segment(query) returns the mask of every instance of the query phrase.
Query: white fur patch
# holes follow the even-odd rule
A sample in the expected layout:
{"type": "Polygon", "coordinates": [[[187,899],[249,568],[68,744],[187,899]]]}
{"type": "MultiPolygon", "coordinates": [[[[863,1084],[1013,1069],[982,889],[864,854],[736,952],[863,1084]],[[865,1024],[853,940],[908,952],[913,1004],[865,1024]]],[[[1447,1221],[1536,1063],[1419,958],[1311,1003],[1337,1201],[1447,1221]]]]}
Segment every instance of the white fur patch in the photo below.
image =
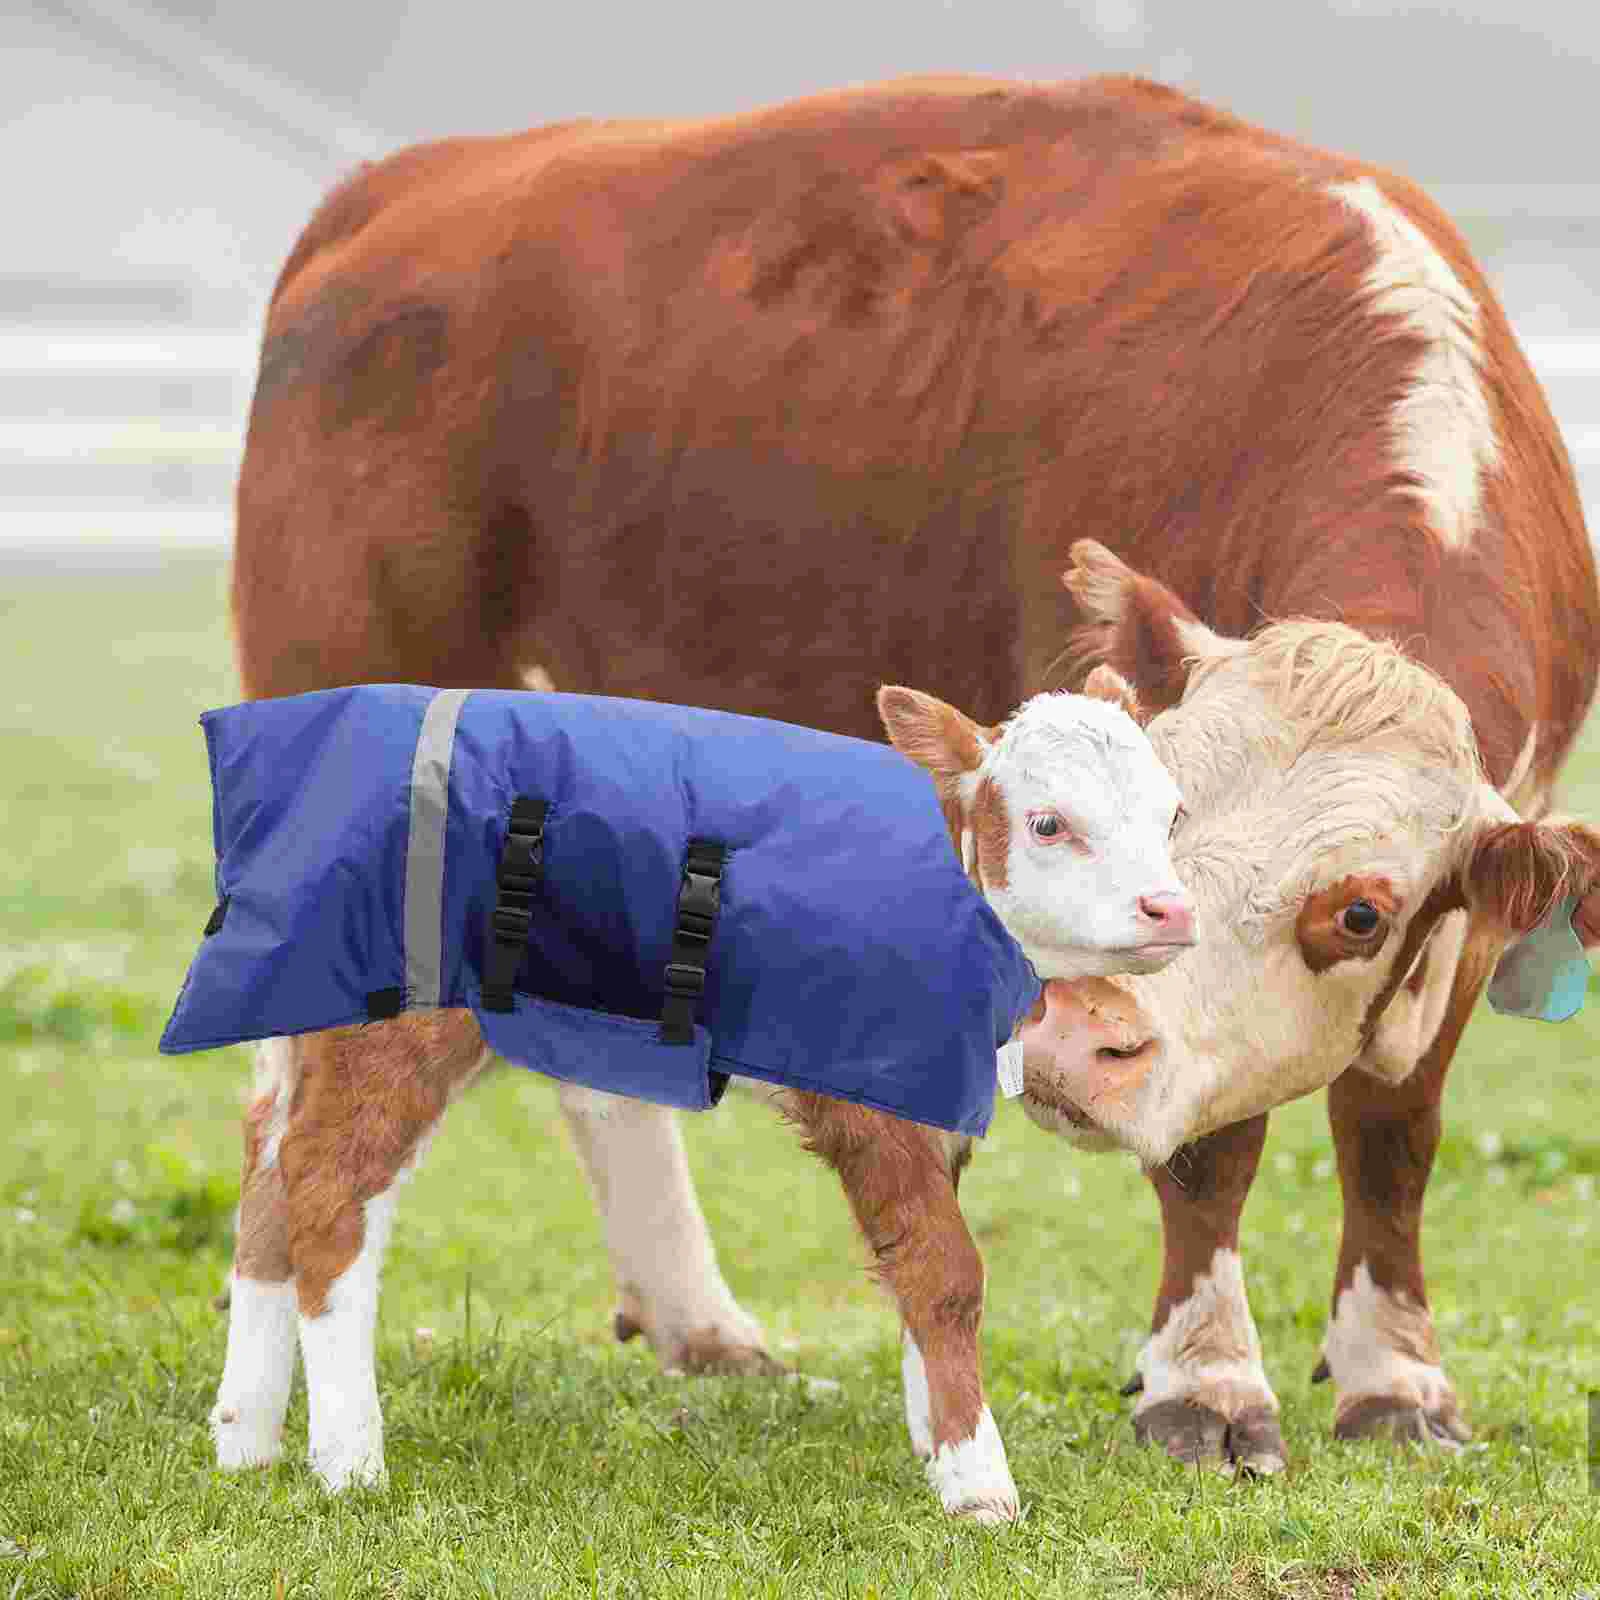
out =
{"type": "Polygon", "coordinates": [[[947,1513],[964,1516],[981,1523],[1013,1522],[1018,1514],[1018,1498],[1001,1439],[989,1408],[984,1406],[973,1436],[965,1440],[940,1447],[925,1466],[929,1481],[947,1513]]]}
{"type": "Polygon", "coordinates": [[[1499,457],[1488,397],[1481,379],[1480,310],[1474,298],[1423,232],[1393,204],[1370,178],[1331,186],[1331,194],[1366,218],[1377,252],[1364,287],[1374,309],[1401,321],[1425,343],[1409,392],[1397,403],[1392,422],[1400,469],[1417,480],[1416,492],[1428,507],[1432,529],[1445,547],[1464,548],[1472,539],[1479,509],[1481,479],[1499,457]]]}
{"type": "Polygon", "coordinates": [[[920,1349],[908,1330],[902,1330],[902,1381],[907,1424],[913,1451],[919,1459],[926,1461],[932,1457],[933,1449],[931,1422],[931,1405],[925,1367],[920,1349]]]}
{"type": "Polygon", "coordinates": [[[1377,1396],[1430,1411],[1454,1408],[1453,1388],[1437,1358],[1437,1344],[1428,1310],[1408,1297],[1380,1289],[1374,1282],[1366,1261],[1359,1263],[1350,1285],[1341,1293],[1322,1350],[1338,1392],[1341,1412],[1363,1398],[1377,1396]]]}
{"type": "Polygon", "coordinates": [[[377,1395],[374,1348],[381,1263],[396,1209],[397,1184],[365,1202],[363,1243],[353,1263],[331,1284],[324,1313],[315,1317],[300,1316],[300,1337],[307,1384],[311,1465],[317,1476],[331,1492],[356,1484],[378,1484],[384,1481],[383,1424],[377,1395]]]}
{"type": "Polygon", "coordinates": [[[260,1147],[259,1164],[263,1170],[270,1169],[277,1164],[279,1147],[287,1125],[289,1108],[294,1088],[293,1042],[290,1038],[275,1037],[261,1041],[256,1048],[254,1076],[254,1097],[259,1100],[270,1096],[272,1103],[260,1147]]]}
{"type": "Polygon", "coordinates": [[[244,1278],[231,1276],[227,1352],[217,1399],[209,1417],[219,1468],[233,1470],[269,1464],[281,1455],[281,1432],[294,1370],[296,1325],[296,1297],[292,1281],[274,1283],[244,1278]]]}
{"type": "Polygon", "coordinates": [[[1179,1399],[1198,1403],[1231,1420],[1247,1408],[1266,1406],[1275,1414],[1280,1408],[1263,1369],[1260,1340],[1250,1312],[1238,1252],[1219,1247],[1213,1255],[1210,1272],[1199,1275],[1188,1298],[1173,1307],[1163,1327],[1147,1340],[1136,1363],[1144,1385],[1135,1413],[1141,1413],[1164,1401],[1179,1399]]]}

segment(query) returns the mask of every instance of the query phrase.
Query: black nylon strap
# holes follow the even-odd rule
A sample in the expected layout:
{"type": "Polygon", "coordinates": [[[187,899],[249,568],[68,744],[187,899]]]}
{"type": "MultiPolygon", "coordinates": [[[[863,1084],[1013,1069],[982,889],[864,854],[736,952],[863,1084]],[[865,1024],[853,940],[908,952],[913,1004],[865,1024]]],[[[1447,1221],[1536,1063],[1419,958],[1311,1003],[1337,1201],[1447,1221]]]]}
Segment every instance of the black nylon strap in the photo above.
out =
{"type": "Polygon", "coordinates": [[[666,967],[661,1039],[665,1044],[686,1045],[693,1043],[695,1018],[706,981],[706,957],[720,905],[720,889],[726,854],[725,846],[704,840],[689,841],[679,898],[671,958],[666,967]]]}
{"type": "Polygon", "coordinates": [[[543,829],[548,806],[543,800],[518,796],[513,805],[497,874],[497,900],[488,920],[481,991],[485,1010],[510,1013],[514,1008],[513,988],[526,948],[531,926],[532,910],[543,865],[543,829]]]}

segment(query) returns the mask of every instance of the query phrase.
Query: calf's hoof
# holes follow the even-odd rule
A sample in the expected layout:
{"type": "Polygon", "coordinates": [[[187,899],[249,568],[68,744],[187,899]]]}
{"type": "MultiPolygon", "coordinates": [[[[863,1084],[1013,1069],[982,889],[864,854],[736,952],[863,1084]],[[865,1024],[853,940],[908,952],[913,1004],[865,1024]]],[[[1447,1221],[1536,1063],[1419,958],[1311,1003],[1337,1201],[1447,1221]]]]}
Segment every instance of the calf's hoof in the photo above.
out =
{"type": "Polygon", "coordinates": [[[984,1406],[972,1437],[938,1446],[925,1464],[926,1475],[947,1514],[983,1525],[999,1525],[1015,1521],[1020,1513],[1018,1497],[1001,1438],[988,1406],[984,1406]]]}
{"type": "Polygon", "coordinates": [[[310,1465],[315,1476],[328,1493],[339,1493],[352,1488],[381,1488],[387,1485],[387,1471],[381,1452],[345,1452],[333,1450],[314,1451],[310,1455],[310,1465]]]}
{"type": "Polygon", "coordinates": [[[1419,1405],[1406,1400],[1374,1395],[1359,1398],[1340,1408],[1333,1427],[1336,1440],[1388,1439],[1437,1447],[1452,1452],[1458,1450],[1473,1437],[1452,1399],[1445,1399],[1432,1406],[1419,1405]]]}
{"type": "Polygon", "coordinates": [[[282,1452],[281,1425],[274,1419],[252,1416],[238,1407],[219,1403],[209,1413],[209,1422],[215,1448],[217,1465],[222,1471],[238,1471],[270,1466],[280,1458],[282,1452]]]}
{"type": "Polygon", "coordinates": [[[985,1526],[1002,1526],[1015,1522],[1019,1515],[1019,1506],[1014,1493],[1009,1497],[1002,1497],[965,1501],[955,1506],[946,1508],[950,1516],[985,1526]]]}
{"type": "Polygon", "coordinates": [[[1248,1407],[1231,1419],[1207,1406],[1181,1399],[1166,1399],[1138,1411],[1133,1418],[1135,1437],[1141,1443],[1159,1445],[1173,1458],[1188,1464],[1215,1465],[1228,1474],[1249,1477],[1274,1475],[1286,1469],[1287,1457],[1277,1416],[1266,1406],[1248,1407]]]}

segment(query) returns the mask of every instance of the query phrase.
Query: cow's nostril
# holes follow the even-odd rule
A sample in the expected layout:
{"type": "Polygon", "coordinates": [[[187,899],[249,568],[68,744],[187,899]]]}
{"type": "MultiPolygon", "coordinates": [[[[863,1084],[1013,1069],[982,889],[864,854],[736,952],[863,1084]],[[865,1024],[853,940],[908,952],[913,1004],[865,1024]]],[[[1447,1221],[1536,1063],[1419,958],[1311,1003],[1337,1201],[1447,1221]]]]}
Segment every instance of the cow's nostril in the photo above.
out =
{"type": "Polygon", "coordinates": [[[1152,1039],[1147,1038],[1133,1045],[1125,1047],[1101,1046],[1098,1050],[1098,1055],[1104,1058],[1111,1058],[1119,1060],[1129,1060],[1138,1058],[1149,1050],[1153,1043],[1152,1039]]]}

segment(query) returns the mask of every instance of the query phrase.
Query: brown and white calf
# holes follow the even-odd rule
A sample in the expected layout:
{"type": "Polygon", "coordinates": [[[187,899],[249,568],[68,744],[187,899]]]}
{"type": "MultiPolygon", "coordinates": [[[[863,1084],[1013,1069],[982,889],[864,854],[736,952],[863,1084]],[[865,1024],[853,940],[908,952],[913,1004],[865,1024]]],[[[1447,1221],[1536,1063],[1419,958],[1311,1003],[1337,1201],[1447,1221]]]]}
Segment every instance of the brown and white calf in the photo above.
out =
{"type": "MultiPolygon", "coordinates": [[[[211,1420],[221,1465],[238,1468],[276,1458],[298,1336],[308,1382],[311,1464],[329,1488],[379,1479],[384,1469],[374,1350],[379,1271],[400,1184],[416,1165],[450,1102],[489,1062],[473,1015],[460,1009],[262,1044],[254,1099],[249,1114],[226,1365],[211,1420]]],[[[1125,710],[1127,688],[1108,670],[1087,695],[1041,694],[1001,727],[982,728],[937,698],[893,686],[878,697],[891,740],[930,771],[969,871],[1044,974],[1064,976],[1161,967],[1192,943],[1192,911],[1166,855],[1178,790],[1125,710]]],[[[1003,1446],[983,1396],[977,1341],[983,1294],[983,1265],[958,1209],[956,1187],[971,1141],[809,1093],[764,1090],[803,1131],[807,1144],[833,1166],[902,1315],[905,1400],[911,1440],[946,1511],[985,1520],[1010,1519],[1018,1505],[1003,1446]]],[[[620,1281],[619,1332],[644,1331],[671,1366],[770,1369],[759,1331],[725,1288],[685,1172],[674,1124],[657,1109],[580,1087],[562,1087],[561,1096],[595,1187],[620,1281]]]]}
{"type": "MultiPolygon", "coordinates": [[[[562,689],[705,704],[872,737],[871,693],[885,679],[928,684],[987,723],[1092,658],[1062,651],[1086,619],[1108,630],[1128,586],[1111,570],[1079,600],[1059,582],[1076,539],[1098,538],[1221,637],[1244,638],[1266,619],[1321,618],[1400,646],[1455,691],[1488,780],[1523,819],[1539,819],[1594,693],[1600,662],[1600,594],[1570,465],[1542,394],[1483,275],[1452,224],[1402,176],[1256,128],[1162,86],[1123,77],[1054,84],[951,77],[890,82],[701,123],[591,122],[417,147],[356,173],[329,196],[297,244],[273,296],[239,490],[233,605],[243,683],[256,696],[383,680],[517,687],[537,668],[562,689]]],[[[1238,1397],[1203,1400],[1201,1366],[1177,1359],[1164,1394],[1195,1399],[1209,1448],[1235,1450],[1271,1393],[1260,1380],[1233,1251],[1270,1106],[1326,1081],[1346,1210],[1329,1351],[1342,1433],[1391,1426],[1452,1433],[1419,1261],[1420,1218],[1447,1067],[1503,932],[1485,901],[1449,914],[1359,1046],[1348,1024],[1373,972],[1332,900],[1307,911],[1307,956],[1281,932],[1289,877],[1251,890],[1217,857],[1197,857],[1198,887],[1218,905],[1242,892],[1246,922],[1207,929],[1241,964],[1188,1002],[1196,1023],[1218,1007],[1241,1046],[1205,1056],[1209,1104],[1141,1108],[1149,1150],[1240,1114],[1155,1171],[1167,1242],[1155,1326],[1237,1354],[1238,1397]],[[1348,1059],[1300,1031],[1325,1000],[1348,1059]]],[[[638,1109],[653,1131],[636,1137],[575,1114],[613,1242],[650,1235],[652,1196],[668,1194],[677,1277],[653,1276],[639,1316],[667,1360],[680,1360],[683,1305],[731,1349],[750,1350],[750,1324],[725,1305],[668,1114],[638,1109]]],[[[1398,675],[1380,652],[1336,695],[1280,717],[1255,705],[1250,733],[1177,752],[1217,817],[1231,794],[1261,822],[1247,859],[1316,825],[1262,808],[1280,742],[1398,675]]],[[[1448,749],[1401,886],[1456,883],[1435,825],[1467,792],[1465,735],[1448,749]]],[[[1119,658],[1152,710],[1168,710],[1190,682],[1181,661],[1132,633],[1119,658]]],[[[1421,911],[1360,894],[1385,921],[1378,963],[1387,973],[1421,911]]],[[[1095,1020],[1141,1043],[1131,989],[1104,987],[1095,1020]]],[[[1395,879],[1398,864],[1359,858],[1349,875],[1395,879]]],[[[1140,1426],[1160,1434],[1152,1377],[1140,1426]]],[[[1441,738],[1412,718],[1418,756],[1441,738]]],[[[1241,663],[1196,680],[1224,690],[1241,663]]]]}

